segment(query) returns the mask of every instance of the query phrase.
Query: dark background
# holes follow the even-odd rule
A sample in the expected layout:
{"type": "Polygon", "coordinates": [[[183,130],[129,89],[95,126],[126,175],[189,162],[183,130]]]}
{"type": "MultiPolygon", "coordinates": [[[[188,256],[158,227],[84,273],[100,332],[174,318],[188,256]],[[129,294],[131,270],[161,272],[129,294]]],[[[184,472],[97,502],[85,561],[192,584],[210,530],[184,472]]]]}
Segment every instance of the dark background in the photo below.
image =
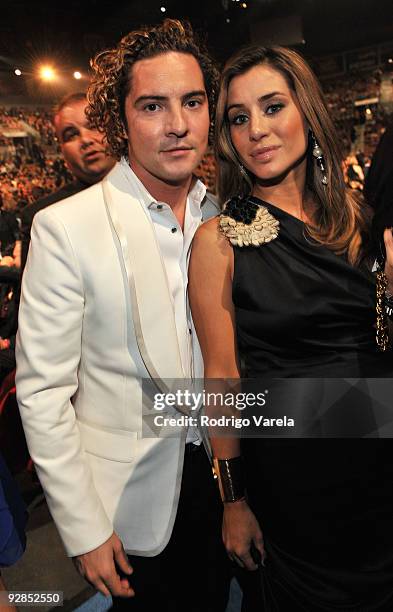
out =
{"type": "Polygon", "coordinates": [[[246,0],[247,8],[242,7],[242,1],[228,0],[70,0],[56,4],[53,0],[30,2],[23,0],[10,0],[2,5],[0,28],[0,96],[27,93],[31,98],[57,94],[55,85],[41,85],[36,78],[37,66],[46,61],[56,66],[66,80],[75,69],[87,75],[89,58],[97,51],[114,44],[126,33],[140,25],[160,22],[165,17],[187,18],[207,42],[212,53],[221,64],[237,47],[249,42],[259,29],[258,43],[269,42],[269,35],[276,36],[275,42],[292,45],[310,58],[393,40],[393,0],[362,0],[246,0]],[[22,77],[16,77],[13,70],[18,67],[23,73],[22,77]],[[166,7],[165,14],[160,11],[161,5],[166,7]]]}

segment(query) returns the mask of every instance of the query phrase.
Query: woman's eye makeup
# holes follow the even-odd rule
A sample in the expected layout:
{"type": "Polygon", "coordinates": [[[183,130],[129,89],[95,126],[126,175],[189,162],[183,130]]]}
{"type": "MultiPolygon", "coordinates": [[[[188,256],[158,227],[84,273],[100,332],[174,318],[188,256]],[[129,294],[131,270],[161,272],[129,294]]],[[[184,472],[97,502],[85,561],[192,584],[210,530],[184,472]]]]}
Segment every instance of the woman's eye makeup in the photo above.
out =
{"type": "Polygon", "coordinates": [[[230,124],[237,125],[238,125],[242,124],[246,122],[248,118],[246,114],[242,113],[237,113],[239,114],[235,114],[229,117],[229,120],[230,124]]]}
{"type": "MultiPolygon", "coordinates": [[[[274,115],[281,111],[286,105],[282,102],[278,101],[276,102],[270,102],[263,107],[262,110],[265,115],[274,115]]],[[[228,118],[231,125],[240,125],[246,123],[248,120],[248,115],[244,112],[239,112],[231,115],[230,114],[228,118]]]]}
{"type": "Polygon", "coordinates": [[[284,104],[281,102],[274,102],[276,103],[271,103],[265,107],[265,114],[274,114],[278,112],[283,108],[284,108],[284,104]]]}

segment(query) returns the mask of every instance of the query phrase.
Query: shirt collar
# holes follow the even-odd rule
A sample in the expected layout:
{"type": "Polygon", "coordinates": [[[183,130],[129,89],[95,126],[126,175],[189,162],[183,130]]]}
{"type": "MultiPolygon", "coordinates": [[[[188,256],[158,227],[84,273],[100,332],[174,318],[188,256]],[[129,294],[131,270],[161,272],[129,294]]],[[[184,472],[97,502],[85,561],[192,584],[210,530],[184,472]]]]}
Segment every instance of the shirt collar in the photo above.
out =
{"type": "MultiPolygon", "coordinates": [[[[156,199],[152,196],[131,168],[128,161],[124,156],[120,162],[128,178],[137,188],[140,196],[141,202],[146,208],[150,208],[158,203],[156,199]]],[[[201,180],[196,177],[194,177],[188,196],[190,202],[199,208],[201,207],[206,194],[206,187],[201,180]]]]}

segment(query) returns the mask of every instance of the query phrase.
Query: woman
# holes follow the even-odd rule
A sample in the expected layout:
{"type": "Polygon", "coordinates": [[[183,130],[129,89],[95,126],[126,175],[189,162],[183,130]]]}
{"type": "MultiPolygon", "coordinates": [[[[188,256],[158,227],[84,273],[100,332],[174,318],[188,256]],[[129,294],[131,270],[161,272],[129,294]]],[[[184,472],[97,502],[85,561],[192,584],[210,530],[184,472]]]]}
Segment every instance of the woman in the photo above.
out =
{"type": "MultiPolygon", "coordinates": [[[[190,267],[190,299],[194,321],[203,352],[206,379],[238,378],[242,369],[251,378],[308,379],[305,396],[315,413],[320,406],[319,385],[310,379],[378,377],[393,377],[393,364],[382,314],[378,319],[378,351],[375,336],[376,307],[375,280],[367,268],[365,233],[367,229],[359,203],[345,187],[335,132],[314,74],[298,54],[288,49],[253,47],[242,51],[230,59],[223,72],[216,118],[219,197],[227,205],[221,217],[207,222],[199,230],[194,241],[190,267]]],[[[262,573],[263,590],[245,590],[244,610],[307,612],[336,610],[357,612],[393,610],[393,461],[389,440],[331,439],[244,439],[241,446],[235,437],[212,438],[212,444],[224,505],[223,539],[230,557],[248,569],[256,569],[257,550],[266,560],[262,573]],[[248,488],[246,500],[239,465],[242,452],[248,488]]],[[[351,437],[352,420],[369,409],[369,397],[353,390],[347,399],[336,404],[339,422],[356,409],[345,433],[351,437]]],[[[390,291],[393,284],[393,239],[390,229],[383,234],[387,251],[386,278],[380,271],[378,285],[380,310],[387,279],[390,291]]],[[[258,584],[256,572],[249,581],[253,587],[258,584]]],[[[332,429],[337,438],[346,434],[332,429]]]]}

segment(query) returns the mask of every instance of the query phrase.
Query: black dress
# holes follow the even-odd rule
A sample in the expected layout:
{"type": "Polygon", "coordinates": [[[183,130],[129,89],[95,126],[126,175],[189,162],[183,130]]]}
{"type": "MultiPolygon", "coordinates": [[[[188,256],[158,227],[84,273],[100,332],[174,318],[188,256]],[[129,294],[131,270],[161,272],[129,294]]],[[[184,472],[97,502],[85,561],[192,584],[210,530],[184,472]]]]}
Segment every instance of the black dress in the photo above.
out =
{"type": "MultiPolygon", "coordinates": [[[[377,439],[346,438],[326,439],[253,438],[242,441],[248,479],[249,502],[263,529],[267,555],[266,566],[262,571],[262,591],[258,594],[260,575],[249,573],[250,589],[243,611],[294,612],[302,611],[381,612],[393,611],[393,445],[390,439],[377,439]]],[[[252,198],[254,202],[265,206],[280,223],[279,235],[275,240],[259,247],[234,247],[235,265],[233,287],[238,342],[248,378],[362,378],[393,377],[393,353],[377,353],[375,341],[375,285],[370,274],[349,264],[346,259],[315,243],[306,235],[304,223],[271,204],[252,198]]],[[[340,411],[353,409],[350,398],[347,405],[340,403],[340,411]]]]}

